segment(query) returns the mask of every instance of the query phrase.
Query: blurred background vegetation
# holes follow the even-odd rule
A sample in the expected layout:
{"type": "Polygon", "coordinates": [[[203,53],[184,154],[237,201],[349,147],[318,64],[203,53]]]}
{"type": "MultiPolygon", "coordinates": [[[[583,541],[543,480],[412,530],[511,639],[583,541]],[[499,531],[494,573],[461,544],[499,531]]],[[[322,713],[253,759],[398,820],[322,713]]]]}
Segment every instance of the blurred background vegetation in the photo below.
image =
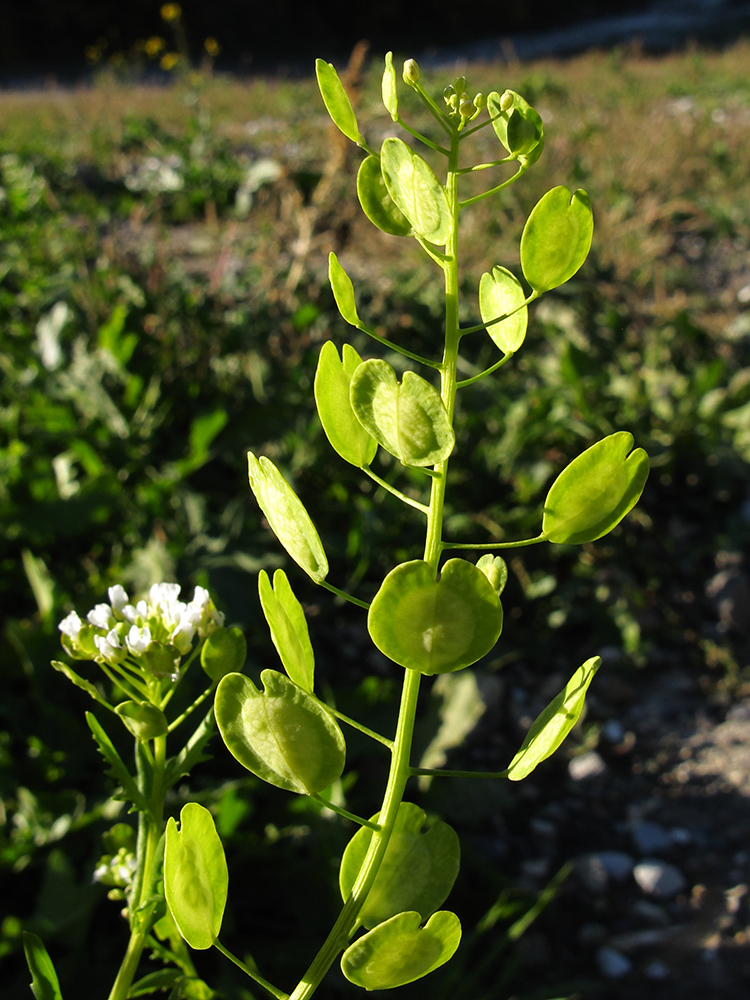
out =
{"type": "MultiPolygon", "coordinates": [[[[315,414],[311,389],[319,347],[330,336],[372,356],[372,345],[344,326],[327,285],[327,254],[333,249],[355,281],[361,312],[382,334],[429,354],[441,329],[439,276],[412,244],[374,231],[357,206],[353,183],[360,153],[331,128],[311,77],[235,79],[211,72],[219,44],[203,41],[202,69],[172,63],[169,87],[123,81],[136,58],[159,60],[174,49],[163,24],[153,29],[164,45],[100,74],[94,87],[3,93],[0,109],[0,564],[2,697],[0,704],[0,949],[7,998],[26,997],[28,977],[18,956],[21,927],[42,933],[66,983],[86,972],[87,996],[104,994],[124,936],[117,909],[90,880],[105,828],[118,817],[92,743],[81,726],[88,699],[48,666],[60,653],[57,623],[72,608],[85,613],[116,582],[135,592],[162,578],[208,586],[220,608],[248,634],[252,672],[277,664],[256,598],[258,569],[284,564],[247,488],[245,453],[249,448],[272,456],[293,483],[317,523],[332,562],[331,581],[368,598],[394,563],[420,554],[419,525],[409,512],[342,463],[326,443],[315,414]]],[[[533,308],[528,341],[514,364],[461,394],[447,521],[448,537],[475,541],[527,537],[539,531],[541,501],[556,472],[596,438],[626,428],[652,456],[652,474],[641,504],[613,534],[594,546],[532,548],[510,559],[506,630],[493,658],[476,669],[481,680],[520,667],[540,681],[604,650],[610,669],[626,673],[678,664],[708,677],[712,692],[728,697],[748,682],[747,627],[712,602],[709,581],[740,566],[750,540],[750,122],[749,45],[714,52],[695,50],[654,59],[632,49],[588,54],[569,60],[470,66],[466,71],[472,91],[512,88],[525,95],[546,121],[546,153],[523,182],[468,212],[464,232],[463,321],[476,323],[478,276],[497,262],[518,269],[518,239],[527,214],[544,191],[558,183],[587,189],[596,215],[594,249],[582,272],[533,308]]],[[[227,934],[240,927],[270,979],[288,981],[305,967],[336,905],[331,879],[347,833],[312,807],[243,778],[219,747],[179,794],[213,805],[232,852],[234,895],[227,934]],[[311,921],[289,899],[298,878],[320,907],[311,921]]],[[[292,582],[308,608],[321,676],[344,710],[392,725],[393,671],[369,650],[360,613],[328,602],[298,573],[292,582]]],[[[382,61],[359,47],[347,72],[362,130],[375,145],[392,130],[378,94],[382,61]]],[[[351,785],[341,790],[356,811],[369,812],[381,777],[355,737],[350,748],[351,785]]],[[[473,374],[497,359],[488,337],[468,341],[463,373],[473,374]]],[[[246,996],[226,969],[204,957],[205,976],[235,996],[246,996]]],[[[475,833],[496,802],[476,799],[461,810],[475,833]]],[[[458,69],[426,73],[436,96],[458,69]]],[[[505,886],[499,873],[483,898],[486,910],[505,886]]],[[[488,128],[476,140],[494,158],[494,136],[488,128]]]]}

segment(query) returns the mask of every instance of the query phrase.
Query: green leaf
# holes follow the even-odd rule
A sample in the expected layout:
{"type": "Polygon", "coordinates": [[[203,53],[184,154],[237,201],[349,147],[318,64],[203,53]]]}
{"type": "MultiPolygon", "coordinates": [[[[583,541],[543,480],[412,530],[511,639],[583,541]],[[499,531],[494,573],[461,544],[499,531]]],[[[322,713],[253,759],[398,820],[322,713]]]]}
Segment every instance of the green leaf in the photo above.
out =
{"type": "MultiPolygon", "coordinates": [[[[460,861],[460,846],[458,837],[452,827],[441,821],[435,821],[423,832],[426,813],[414,804],[402,801],[380,869],[360,913],[360,921],[369,929],[405,910],[417,911],[424,921],[445,901],[457,877],[460,861]]],[[[351,839],[344,852],[339,875],[339,885],[344,901],[348,898],[364,862],[373,834],[369,828],[362,827],[351,839]]],[[[377,813],[372,819],[376,823],[380,817],[377,813]]]]}
{"type": "Polygon", "coordinates": [[[316,59],[316,75],[322,98],[330,116],[334,123],[346,137],[359,145],[363,145],[365,141],[360,132],[355,114],[350,100],[333,65],[321,59],[316,59]]]}
{"type": "Polygon", "coordinates": [[[314,681],[314,655],[310,640],[306,618],[302,607],[293,592],[285,573],[279,569],[274,574],[272,586],[267,573],[261,569],[258,579],[259,594],[263,611],[270,629],[272,639],[289,678],[305,692],[312,694],[314,681]]]}
{"type": "Polygon", "coordinates": [[[181,935],[192,948],[199,950],[210,948],[216,940],[221,928],[228,893],[228,871],[222,843],[209,810],[197,803],[191,802],[183,806],[180,815],[180,829],[173,817],[168,820],[165,835],[164,870],[164,890],[167,904],[181,935]]]}
{"type": "Polygon", "coordinates": [[[449,417],[439,393],[432,385],[412,371],[405,371],[401,385],[393,368],[383,360],[373,359],[361,363],[352,376],[350,394],[352,409],[365,430],[383,447],[407,466],[424,467],[444,461],[450,455],[455,443],[455,438],[449,417]]]}
{"type": "Polygon", "coordinates": [[[391,137],[384,141],[381,150],[381,168],[386,187],[393,201],[409,222],[417,235],[434,244],[445,245],[449,239],[453,224],[446,193],[429,164],[399,138],[391,137]]]}
{"type": "Polygon", "coordinates": [[[508,89],[502,96],[495,92],[488,94],[487,107],[496,135],[511,156],[529,165],[533,164],[540,156],[544,147],[543,126],[542,119],[521,95],[508,89]],[[508,103],[509,98],[511,102],[504,111],[501,106],[501,102],[508,103]]]}
{"type": "Polygon", "coordinates": [[[216,691],[215,709],[218,726],[227,748],[243,766],[267,782],[281,788],[301,794],[312,794],[322,791],[340,777],[345,764],[345,742],[338,725],[320,703],[279,672],[266,670],[260,675],[265,691],[260,692],[248,678],[240,674],[231,674],[222,679],[216,691]]]}
{"type": "Polygon", "coordinates": [[[121,794],[116,795],[115,798],[124,798],[132,802],[137,811],[147,811],[149,807],[147,802],[116,750],[112,742],[95,716],[91,712],[86,712],[85,717],[100,752],[109,766],[106,773],[117,781],[121,787],[121,794]]]}
{"type": "Polygon", "coordinates": [[[499,556],[494,556],[488,553],[482,556],[477,562],[477,567],[485,574],[498,595],[501,596],[507,582],[508,576],[508,568],[504,559],[499,556]]]}
{"type": "Polygon", "coordinates": [[[457,950],[461,938],[461,926],[458,917],[449,911],[439,911],[431,916],[424,927],[420,927],[421,918],[418,912],[407,911],[390,918],[365,934],[347,948],[341,959],[342,972],[348,980],[368,990],[396,988],[419,979],[446,963],[457,950]]]}
{"type": "Polygon", "coordinates": [[[186,975],[182,969],[168,968],[146,975],[132,985],[128,993],[128,1000],[134,1000],[141,996],[152,996],[157,990],[174,988],[179,985],[186,975]]]}
{"type": "Polygon", "coordinates": [[[343,362],[339,357],[338,352],[333,342],[327,341],[321,350],[315,377],[314,391],[318,414],[327,437],[334,450],[346,461],[359,468],[370,466],[377,450],[377,443],[357,418],[352,408],[350,393],[352,376],[362,362],[356,350],[346,343],[343,347],[343,362]]]}
{"type": "Polygon", "coordinates": [[[42,941],[38,935],[25,931],[23,931],[23,943],[27,964],[32,977],[31,989],[36,1000],[62,1000],[62,996],[57,975],[52,961],[42,941]]]}
{"type": "Polygon", "coordinates": [[[590,249],[593,233],[593,216],[588,195],[580,189],[571,194],[566,186],[557,186],[546,193],[535,206],[528,218],[522,235],[520,248],[521,264],[525,278],[534,290],[539,293],[555,288],[570,279],[582,266],[590,249]]]}
{"type": "Polygon", "coordinates": [[[387,234],[404,237],[412,235],[413,231],[409,221],[390,196],[383,177],[380,158],[371,154],[363,160],[357,175],[357,192],[362,209],[369,220],[378,228],[387,234]]]}
{"type": "Polygon", "coordinates": [[[96,701],[112,711],[112,706],[111,706],[92,683],[81,677],[66,664],[60,661],[54,660],[50,662],[54,669],[64,674],[73,684],[86,692],[96,701]]]}
{"type": "Polygon", "coordinates": [[[329,280],[337,307],[344,320],[354,327],[361,328],[363,325],[358,315],[353,285],[348,275],[338,260],[335,253],[331,252],[329,256],[329,280]]]}
{"type": "Polygon", "coordinates": [[[529,774],[543,761],[556,751],[577,722],[583,710],[587,690],[601,663],[600,657],[596,656],[586,661],[581,667],[577,669],[563,689],[542,712],[533,723],[520,749],[511,762],[507,775],[510,780],[521,780],[529,774]]]}
{"type": "Polygon", "coordinates": [[[382,81],[382,98],[384,106],[390,115],[393,121],[397,121],[398,117],[398,106],[397,83],[396,71],[393,65],[393,57],[392,52],[387,52],[385,58],[385,66],[382,81]]]}
{"type": "Polygon", "coordinates": [[[388,574],[371,604],[368,615],[368,628],[374,643],[386,656],[408,669],[415,669],[426,675],[452,672],[474,663],[491,650],[502,632],[503,612],[497,592],[481,569],[463,559],[450,559],[445,564],[437,581],[427,561],[415,560],[400,564],[388,574]]]}
{"type": "Polygon", "coordinates": [[[634,440],[630,432],[618,431],[597,442],[572,461],[559,475],[550,489],[545,501],[542,528],[543,533],[550,542],[562,544],[582,544],[596,540],[611,531],[634,506],[642,494],[649,472],[648,454],[640,447],[631,452],[634,440]]]}
{"type": "Polygon", "coordinates": [[[130,700],[118,704],[115,708],[115,712],[122,720],[126,727],[136,739],[144,741],[165,735],[168,731],[168,723],[164,712],[152,704],[130,700]]]}
{"type": "Polygon", "coordinates": [[[491,272],[484,273],[480,279],[479,292],[479,306],[482,320],[486,325],[499,316],[508,315],[506,320],[487,326],[489,336],[504,354],[515,353],[521,346],[525,338],[528,322],[528,308],[524,304],[526,296],[520,283],[511,272],[501,266],[494,266],[491,272]]]}
{"type": "Polygon", "coordinates": [[[211,680],[217,681],[227,674],[233,672],[240,672],[244,665],[247,653],[247,642],[241,629],[236,627],[229,629],[218,627],[207,637],[202,647],[200,655],[201,665],[204,671],[211,680]]]}
{"type": "Polygon", "coordinates": [[[304,506],[271,460],[264,456],[258,459],[252,452],[248,452],[249,481],[257,501],[275,535],[292,559],[318,584],[326,578],[328,571],[328,562],[318,533],[304,506]]]}

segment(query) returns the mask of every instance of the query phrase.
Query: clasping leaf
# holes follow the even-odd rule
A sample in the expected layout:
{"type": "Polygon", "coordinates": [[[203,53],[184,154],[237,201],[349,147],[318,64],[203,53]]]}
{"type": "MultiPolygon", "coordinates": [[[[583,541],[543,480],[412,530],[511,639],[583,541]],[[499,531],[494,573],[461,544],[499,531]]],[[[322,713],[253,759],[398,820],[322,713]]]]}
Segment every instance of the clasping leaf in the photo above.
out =
{"type": "Polygon", "coordinates": [[[292,559],[318,584],[326,578],[328,571],[328,562],[318,533],[304,506],[272,461],[264,456],[257,458],[252,452],[248,452],[248,465],[250,485],[258,503],[275,535],[292,559]]]}
{"type": "Polygon", "coordinates": [[[501,266],[494,266],[491,272],[484,273],[480,279],[479,292],[479,305],[482,321],[486,324],[489,336],[504,354],[515,353],[521,346],[525,338],[528,322],[528,308],[524,304],[526,297],[520,283],[511,272],[501,266]],[[507,319],[489,325],[491,321],[507,314],[507,319]]]}
{"type": "Polygon", "coordinates": [[[197,803],[191,802],[183,806],[180,815],[180,829],[173,817],[168,820],[165,833],[164,888],[167,904],[181,935],[192,948],[199,950],[208,949],[214,944],[220,931],[228,893],[228,871],[222,843],[209,810],[197,803]]]}
{"type": "Polygon", "coordinates": [[[415,669],[426,675],[446,673],[471,665],[491,650],[502,631],[503,611],[496,589],[481,569],[465,560],[456,558],[446,561],[438,580],[426,561],[415,560],[400,564],[387,575],[368,611],[368,628],[374,643],[385,655],[407,669],[415,669]]]}
{"type": "Polygon", "coordinates": [[[340,728],[319,702],[281,673],[265,669],[260,675],[265,691],[258,690],[249,678],[240,674],[229,674],[219,682],[215,700],[215,712],[218,728],[229,751],[247,769],[269,783],[289,791],[311,795],[326,788],[341,776],[345,762],[345,743],[340,728]]]}
{"type": "Polygon", "coordinates": [[[631,452],[634,438],[628,431],[618,431],[597,442],[572,461],[555,480],[545,500],[542,527],[543,534],[552,543],[584,544],[598,539],[614,528],[637,502],[641,495],[649,473],[649,461],[647,453],[641,447],[631,452]]]}
{"type": "Polygon", "coordinates": [[[590,249],[593,233],[593,216],[588,195],[580,189],[571,194],[566,186],[557,186],[546,193],[533,209],[526,222],[520,244],[521,265],[526,279],[536,293],[540,293],[554,288],[569,280],[582,266],[590,249]]]}
{"type": "Polygon", "coordinates": [[[218,627],[206,639],[201,650],[200,659],[202,668],[211,680],[217,681],[228,673],[241,671],[245,663],[247,652],[247,644],[243,631],[237,627],[229,629],[218,627]]]}
{"type": "Polygon", "coordinates": [[[369,220],[378,228],[389,235],[402,236],[412,235],[413,231],[410,222],[398,207],[389,193],[382,174],[380,157],[370,154],[363,161],[357,174],[357,192],[362,209],[369,220]]]}
{"type": "Polygon", "coordinates": [[[445,245],[452,230],[452,218],[445,191],[429,164],[399,138],[391,137],[384,141],[381,150],[381,168],[386,187],[392,199],[411,225],[417,235],[434,244],[445,245]]]}
{"type": "Polygon", "coordinates": [[[544,149],[543,126],[542,119],[523,97],[514,91],[508,90],[502,96],[495,92],[488,94],[487,107],[496,135],[511,156],[530,165],[538,159],[544,149]]]}
{"type": "Polygon", "coordinates": [[[577,722],[583,710],[587,690],[601,663],[600,657],[596,656],[586,661],[581,667],[577,669],[563,689],[534,721],[521,747],[509,766],[507,775],[510,780],[521,780],[533,771],[536,766],[553,754],[559,747],[577,722]]]}
{"type": "Polygon", "coordinates": [[[355,114],[351,102],[333,65],[321,59],[316,59],[316,75],[322,98],[332,120],[343,134],[348,138],[359,145],[364,145],[365,141],[360,132],[355,114]]]}
{"type": "Polygon", "coordinates": [[[261,569],[258,580],[259,594],[263,611],[270,629],[273,642],[290,679],[307,693],[312,693],[314,676],[314,656],[304,611],[293,592],[285,573],[279,569],[274,573],[273,587],[266,572],[261,569]]]}
{"type": "Polygon", "coordinates": [[[354,373],[363,361],[354,348],[345,343],[342,350],[343,360],[339,358],[338,352],[333,342],[327,341],[321,350],[315,377],[314,391],[318,414],[327,437],[334,450],[346,461],[359,468],[370,466],[377,450],[377,443],[353,412],[350,396],[351,381],[354,373]]]}
{"type": "Polygon", "coordinates": [[[341,959],[341,969],[348,980],[368,990],[387,989],[401,986],[421,978],[447,962],[457,950],[461,937],[461,926],[458,917],[450,911],[439,911],[433,914],[424,926],[420,927],[421,915],[414,911],[406,911],[392,917],[366,933],[347,948],[341,959]]]}
{"type": "Polygon", "coordinates": [[[455,443],[455,436],[446,410],[439,393],[432,385],[412,371],[406,371],[400,384],[393,368],[386,361],[371,359],[358,366],[351,379],[350,398],[353,412],[368,434],[405,465],[419,467],[429,466],[443,461],[450,455],[455,443]]]}
{"type": "MultiPolygon", "coordinates": [[[[405,910],[418,911],[422,920],[427,919],[446,899],[458,874],[460,859],[459,839],[452,827],[441,821],[435,821],[423,832],[426,813],[414,803],[401,802],[395,824],[379,871],[360,914],[361,923],[369,929],[405,910]]],[[[369,828],[362,827],[351,839],[344,852],[339,875],[339,883],[343,900],[347,899],[362,868],[373,834],[369,828]]],[[[376,823],[380,817],[377,813],[372,819],[376,823]]]]}

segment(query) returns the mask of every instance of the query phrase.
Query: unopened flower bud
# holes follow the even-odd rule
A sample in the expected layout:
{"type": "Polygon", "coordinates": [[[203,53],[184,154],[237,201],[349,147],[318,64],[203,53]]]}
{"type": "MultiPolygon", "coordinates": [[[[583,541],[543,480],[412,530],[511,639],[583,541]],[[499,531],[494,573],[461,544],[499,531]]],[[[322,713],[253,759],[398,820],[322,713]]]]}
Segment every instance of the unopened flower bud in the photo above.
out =
{"type": "Polygon", "coordinates": [[[483,94],[479,93],[475,96],[473,103],[476,110],[480,110],[485,107],[487,102],[486,98],[483,94]]]}
{"type": "Polygon", "coordinates": [[[461,95],[459,106],[459,111],[462,117],[467,118],[471,116],[476,110],[471,100],[469,99],[468,94],[465,93],[461,95]]]}
{"type": "Polygon", "coordinates": [[[451,97],[455,94],[455,90],[452,85],[449,85],[444,88],[443,94],[444,100],[448,103],[451,97]]]}
{"type": "Polygon", "coordinates": [[[454,80],[453,85],[454,89],[456,93],[461,94],[466,90],[467,86],[467,81],[465,77],[459,76],[454,80]]]}
{"type": "Polygon", "coordinates": [[[459,98],[457,94],[453,93],[448,99],[447,102],[450,108],[454,111],[458,106],[459,98]]]}
{"type": "Polygon", "coordinates": [[[507,112],[513,107],[514,101],[512,93],[509,91],[507,89],[501,97],[500,102],[500,107],[502,111],[507,112]]]}
{"type": "Polygon", "coordinates": [[[403,69],[403,79],[406,84],[413,87],[417,84],[420,78],[420,71],[417,62],[413,59],[409,59],[405,61],[403,69]]]}

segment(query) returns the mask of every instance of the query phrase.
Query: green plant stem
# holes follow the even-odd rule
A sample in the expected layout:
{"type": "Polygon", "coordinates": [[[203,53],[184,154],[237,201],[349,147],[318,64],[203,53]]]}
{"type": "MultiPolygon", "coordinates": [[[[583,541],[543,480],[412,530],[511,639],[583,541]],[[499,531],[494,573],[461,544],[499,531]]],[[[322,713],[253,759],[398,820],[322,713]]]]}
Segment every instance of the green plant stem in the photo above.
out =
{"type": "Polygon", "coordinates": [[[154,894],[159,871],[160,854],[159,850],[165,825],[163,820],[165,787],[164,777],[166,760],[166,735],[154,739],[153,753],[146,754],[146,745],[136,743],[136,761],[138,785],[148,802],[148,811],[139,813],[138,849],[137,853],[138,865],[129,902],[128,911],[131,933],[126,952],[109,996],[108,1000],[126,1000],[129,992],[153,923],[155,905],[148,906],[148,902],[154,894]]]}
{"type": "Polygon", "coordinates": [[[462,209],[476,203],[485,198],[497,193],[517,180],[527,171],[528,165],[524,163],[519,168],[517,172],[505,181],[498,185],[459,204],[462,209]]]}
{"type": "Polygon", "coordinates": [[[337,718],[378,742],[384,745],[391,751],[393,747],[393,741],[372,730],[329,705],[324,703],[321,703],[325,709],[337,718]]]}
{"type": "Polygon", "coordinates": [[[358,816],[324,798],[318,793],[313,793],[311,797],[318,801],[321,805],[346,819],[351,821],[361,826],[364,826],[374,831],[380,831],[380,825],[358,816]]]}
{"type": "Polygon", "coordinates": [[[345,600],[358,606],[366,610],[369,610],[369,604],[337,588],[325,580],[318,581],[319,585],[345,600]]]}
{"type": "Polygon", "coordinates": [[[421,768],[412,767],[411,774],[415,776],[444,777],[456,777],[497,779],[507,777],[508,770],[493,772],[480,772],[456,770],[421,768]]]}
{"type": "Polygon", "coordinates": [[[373,472],[369,466],[363,466],[361,470],[380,486],[405,503],[426,514],[429,510],[428,506],[409,497],[405,494],[373,472]]]}
{"type": "Polygon", "coordinates": [[[381,336],[368,327],[363,324],[359,324],[356,328],[381,344],[398,353],[416,362],[429,367],[435,368],[439,368],[439,363],[410,351],[395,343],[381,336]]]}
{"type": "Polygon", "coordinates": [[[509,542],[489,543],[476,543],[442,542],[442,549],[485,550],[504,549],[525,547],[547,541],[546,533],[542,533],[534,538],[509,542]]]}
{"type": "Polygon", "coordinates": [[[187,707],[168,727],[168,733],[172,733],[198,706],[204,702],[207,697],[212,693],[218,682],[212,684],[187,707]]]}
{"type": "Polygon", "coordinates": [[[275,987],[261,976],[254,970],[244,963],[225,948],[217,938],[214,942],[214,947],[227,958],[243,971],[247,975],[274,996],[278,1000],[289,1000],[289,996],[285,993],[275,987]]]}
{"type": "Polygon", "coordinates": [[[458,381],[457,388],[463,388],[472,384],[495,372],[514,356],[514,352],[509,352],[493,365],[478,374],[467,379],[458,381]]]}
{"type": "MultiPolygon", "coordinates": [[[[358,921],[358,917],[377,875],[390,839],[411,771],[410,760],[421,673],[406,668],[388,779],[379,816],[380,829],[372,835],[366,855],[353,887],[329,935],[307,971],[290,996],[289,1000],[309,1000],[340,953],[347,945],[358,921]]],[[[445,259],[440,261],[445,277],[445,348],[440,368],[442,400],[452,424],[455,407],[457,359],[460,337],[458,309],[458,271],[457,266],[459,206],[457,193],[458,161],[460,133],[456,130],[452,133],[447,182],[447,194],[452,217],[451,232],[445,250],[445,259]]],[[[448,464],[448,459],[434,466],[427,519],[424,559],[437,575],[442,543],[443,516],[448,464]]]]}

